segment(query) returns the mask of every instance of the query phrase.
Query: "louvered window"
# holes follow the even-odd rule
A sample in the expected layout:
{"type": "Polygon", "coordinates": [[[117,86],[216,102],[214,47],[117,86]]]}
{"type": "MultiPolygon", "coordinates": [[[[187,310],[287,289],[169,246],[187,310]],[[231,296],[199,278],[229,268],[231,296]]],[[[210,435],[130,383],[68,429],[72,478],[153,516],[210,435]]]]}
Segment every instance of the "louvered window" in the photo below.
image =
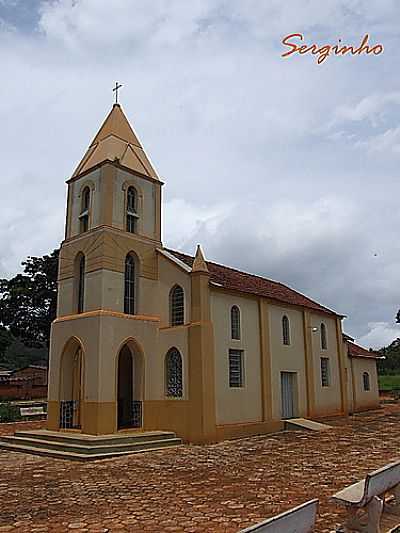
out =
{"type": "Polygon", "coordinates": [[[370,391],[370,377],[368,372],[364,372],[363,375],[363,383],[364,391],[370,391]]]}
{"type": "Polygon", "coordinates": [[[85,283],[85,258],[82,254],[79,259],[78,270],[78,292],[77,297],[78,295],[77,301],[78,299],[77,312],[81,314],[84,310],[84,305],[85,283]]]}
{"type": "Polygon", "coordinates": [[[184,293],[183,289],[179,285],[175,285],[171,290],[170,295],[170,326],[176,326],[184,324],[184,293]]]}
{"type": "Polygon", "coordinates": [[[138,214],[137,211],[137,193],[134,187],[130,186],[127,191],[127,201],[126,224],[126,228],[128,232],[132,233],[136,233],[137,231],[138,214]]]}
{"type": "Polygon", "coordinates": [[[240,311],[238,307],[234,305],[231,309],[231,338],[234,340],[240,340],[240,311]]]}
{"type": "Polygon", "coordinates": [[[290,345],[290,326],[288,317],[285,314],[282,319],[282,336],[283,344],[286,345],[290,345]]]}
{"type": "Polygon", "coordinates": [[[90,191],[89,187],[85,187],[82,193],[81,212],[79,217],[80,223],[80,233],[83,233],[89,230],[89,219],[90,197],[90,191]]]}
{"type": "Polygon", "coordinates": [[[321,341],[321,348],[324,350],[328,349],[327,348],[327,334],[326,327],[324,323],[321,323],[320,329],[321,341]]]}
{"type": "Polygon", "coordinates": [[[322,387],[329,387],[330,385],[330,373],[329,362],[329,358],[325,357],[322,357],[320,361],[321,363],[321,383],[322,387]]]}
{"type": "Polygon", "coordinates": [[[165,364],[166,380],[166,395],[170,397],[183,397],[182,365],[182,358],[180,352],[175,348],[171,348],[168,352],[166,356],[165,364]]]}
{"type": "Polygon", "coordinates": [[[126,258],[125,265],[125,283],[124,306],[124,312],[127,314],[135,314],[135,261],[132,255],[128,254],[126,258]]]}
{"type": "Polygon", "coordinates": [[[239,350],[229,349],[229,386],[235,388],[244,386],[244,368],[243,351],[239,350]]]}

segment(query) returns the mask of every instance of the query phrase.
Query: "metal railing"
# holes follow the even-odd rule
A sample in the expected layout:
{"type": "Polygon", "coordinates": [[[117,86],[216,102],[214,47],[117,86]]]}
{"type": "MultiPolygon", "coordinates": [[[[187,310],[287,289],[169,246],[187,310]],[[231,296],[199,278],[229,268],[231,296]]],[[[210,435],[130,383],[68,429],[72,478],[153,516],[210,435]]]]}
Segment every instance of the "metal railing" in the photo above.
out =
{"type": "Polygon", "coordinates": [[[60,429],[78,429],[81,427],[80,418],[80,402],[77,400],[69,400],[65,401],[60,401],[60,429]]]}

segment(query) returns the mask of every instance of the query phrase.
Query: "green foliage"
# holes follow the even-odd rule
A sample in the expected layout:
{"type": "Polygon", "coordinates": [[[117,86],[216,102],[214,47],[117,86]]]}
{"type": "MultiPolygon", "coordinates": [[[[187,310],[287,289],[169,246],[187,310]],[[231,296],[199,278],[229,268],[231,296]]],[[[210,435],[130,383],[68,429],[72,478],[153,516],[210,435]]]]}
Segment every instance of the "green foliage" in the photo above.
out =
{"type": "Polygon", "coordinates": [[[4,404],[0,404],[0,422],[12,422],[16,421],[21,420],[20,410],[17,406],[10,403],[2,403],[4,404]]]}
{"type": "Polygon", "coordinates": [[[51,323],[56,315],[58,258],[59,250],[54,250],[51,254],[40,257],[29,257],[23,264],[25,273],[19,274],[10,280],[0,279],[0,325],[7,329],[14,337],[20,339],[26,346],[39,348],[43,346],[49,347],[50,331],[51,323]]]}
{"type": "Polygon", "coordinates": [[[12,342],[12,337],[11,335],[6,328],[0,326],[0,365],[4,357],[7,350],[12,342]]]}
{"type": "Polygon", "coordinates": [[[378,350],[379,355],[386,357],[382,360],[378,360],[378,370],[379,374],[384,375],[393,374],[391,375],[400,374],[400,337],[394,341],[388,346],[378,350]]]}
{"type": "Polygon", "coordinates": [[[379,390],[384,390],[388,391],[397,390],[395,389],[400,390],[400,377],[399,373],[394,375],[381,375],[378,377],[379,385],[379,390]]]}

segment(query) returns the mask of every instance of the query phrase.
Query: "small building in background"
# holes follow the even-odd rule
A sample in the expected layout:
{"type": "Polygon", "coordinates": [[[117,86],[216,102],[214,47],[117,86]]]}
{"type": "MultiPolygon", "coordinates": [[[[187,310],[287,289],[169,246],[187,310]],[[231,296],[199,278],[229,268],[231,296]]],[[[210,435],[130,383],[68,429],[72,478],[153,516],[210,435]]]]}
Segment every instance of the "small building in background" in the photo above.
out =
{"type": "Polygon", "coordinates": [[[344,334],[343,336],[344,350],[347,355],[346,360],[346,366],[348,397],[349,413],[364,411],[368,409],[374,409],[379,407],[379,393],[377,363],[377,354],[358,345],[354,341],[354,339],[344,334]]]}
{"type": "Polygon", "coordinates": [[[0,400],[17,399],[25,400],[38,399],[47,399],[48,370],[46,366],[36,365],[29,365],[19,369],[11,370],[6,370],[0,371],[0,400]]]}

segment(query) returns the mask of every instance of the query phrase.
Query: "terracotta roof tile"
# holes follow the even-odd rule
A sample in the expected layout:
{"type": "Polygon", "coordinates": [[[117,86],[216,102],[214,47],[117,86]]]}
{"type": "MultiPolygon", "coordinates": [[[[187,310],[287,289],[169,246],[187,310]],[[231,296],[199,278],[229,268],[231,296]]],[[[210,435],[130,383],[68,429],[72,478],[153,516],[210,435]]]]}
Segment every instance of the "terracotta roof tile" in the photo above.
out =
{"type": "Polygon", "coordinates": [[[360,357],[377,358],[378,354],[375,353],[377,352],[370,351],[358,345],[353,342],[347,341],[348,347],[348,352],[350,357],[360,357]]]}
{"type": "MultiPolygon", "coordinates": [[[[278,282],[274,281],[255,275],[247,273],[225,266],[210,261],[206,261],[210,274],[210,281],[220,285],[226,289],[270,298],[282,303],[290,304],[304,307],[332,315],[341,316],[329,309],[315,302],[304,295],[278,282]]],[[[191,267],[193,263],[194,258],[186,254],[170,249],[165,249],[186,264],[191,267]]]]}

